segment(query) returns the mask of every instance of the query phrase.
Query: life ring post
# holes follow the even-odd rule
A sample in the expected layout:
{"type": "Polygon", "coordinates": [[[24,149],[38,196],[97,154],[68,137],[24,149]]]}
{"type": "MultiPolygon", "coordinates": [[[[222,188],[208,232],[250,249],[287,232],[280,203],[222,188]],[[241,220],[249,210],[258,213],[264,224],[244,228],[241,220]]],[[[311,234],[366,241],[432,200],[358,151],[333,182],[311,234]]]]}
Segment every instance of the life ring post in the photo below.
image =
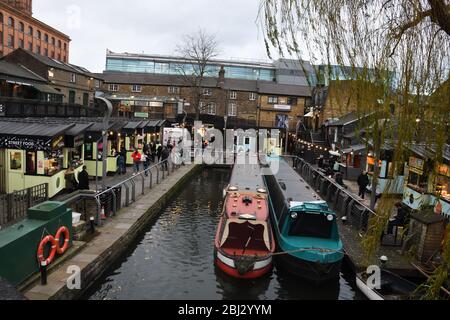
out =
{"type": "Polygon", "coordinates": [[[41,281],[41,285],[45,286],[46,284],[47,286],[47,263],[44,259],[43,261],[41,261],[40,265],[41,281]]]}

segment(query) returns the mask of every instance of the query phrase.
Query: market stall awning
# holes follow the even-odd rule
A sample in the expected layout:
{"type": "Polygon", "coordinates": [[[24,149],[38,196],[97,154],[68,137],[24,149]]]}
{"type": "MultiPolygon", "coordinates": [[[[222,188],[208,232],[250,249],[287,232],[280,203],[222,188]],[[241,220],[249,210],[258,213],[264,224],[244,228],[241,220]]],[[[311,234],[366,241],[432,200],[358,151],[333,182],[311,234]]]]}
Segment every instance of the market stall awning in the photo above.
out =
{"type": "Polygon", "coordinates": [[[129,122],[122,128],[125,129],[130,130],[134,130],[138,129],[140,125],[141,125],[143,121],[138,121],[140,122],[129,122]]]}
{"type": "Polygon", "coordinates": [[[85,124],[76,124],[71,128],[65,132],[66,135],[71,136],[77,136],[82,134],[88,130],[89,128],[93,126],[93,123],[89,123],[85,124]]]}
{"type": "Polygon", "coordinates": [[[32,86],[39,91],[43,93],[54,94],[59,95],[63,95],[63,93],[59,91],[48,85],[44,84],[33,83],[32,86]]]}
{"type": "Polygon", "coordinates": [[[54,137],[66,133],[66,131],[72,128],[75,124],[55,124],[49,125],[46,123],[15,122],[14,122],[0,121],[0,135],[30,136],[43,137],[54,137]]]}

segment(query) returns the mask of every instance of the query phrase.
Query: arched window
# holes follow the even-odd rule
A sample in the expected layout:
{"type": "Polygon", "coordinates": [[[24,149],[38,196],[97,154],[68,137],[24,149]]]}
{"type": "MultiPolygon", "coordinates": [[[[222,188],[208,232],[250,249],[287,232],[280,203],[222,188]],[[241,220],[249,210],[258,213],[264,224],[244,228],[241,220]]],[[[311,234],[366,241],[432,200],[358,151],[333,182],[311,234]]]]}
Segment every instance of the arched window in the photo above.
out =
{"type": "Polygon", "coordinates": [[[58,40],[58,48],[61,48],[62,44],[61,40],[58,40]]]}
{"type": "Polygon", "coordinates": [[[65,52],[67,49],[67,45],[68,44],[64,43],[64,48],[65,52]]]}
{"type": "Polygon", "coordinates": [[[21,22],[19,22],[19,30],[20,32],[24,32],[24,28],[25,30],[24,25],[22,22],[21,22]]]}
{"type": "Polygon", "coordinates": [[[4,22],[4,18],[2,13],[0,11],[0,24],[3,24],[4,22]]]}
{"type": "Polygon", "coordinates": [[[36,34],[37,39],[40,40],[41,40],[41,31],[38,30],[36,34]]]}
{"type": "Polygon", "coordinates": [[[28,34],[32,36],[33,34],[33,29],[30,25],[28,29],[28,34]]]}
{"type": "Polygon", "coordinates": [[[14,28],[15,23],[14,25],[14,19],[11,17],[9,17],[8,20],[8,26],[14,28]]]}
{"type": "Polygon", "coordinates": [[[51,44],[54,45],[56,44],[55,39],[53,36],[51,39],[51,44]]]}
{"type": "Polygon", "coordinates": [[[48,34],[45,34],[44,36],[44,40],[47,44],[49,40],[49,38],[48,34]]]}

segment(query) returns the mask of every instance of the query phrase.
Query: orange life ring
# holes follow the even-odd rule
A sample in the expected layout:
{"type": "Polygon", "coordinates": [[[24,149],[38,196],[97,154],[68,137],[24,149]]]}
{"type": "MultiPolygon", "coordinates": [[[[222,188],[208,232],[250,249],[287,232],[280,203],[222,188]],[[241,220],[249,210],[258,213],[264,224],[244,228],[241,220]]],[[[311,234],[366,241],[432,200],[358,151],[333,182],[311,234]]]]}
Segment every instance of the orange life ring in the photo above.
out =
{"type": "Polygon", "coordinates": [[[56,250],[59,255],[63,255],[67,250],[69,246],[69,239],[70,235],[69,231],[67,227],[63,226],[57,231],[55,239],[56,243],[56,250]],[[60,243],[61,235],[64,234],[64,244],[61,248],[60,246],[60,243]]]}
{"type": "Polygon", "coordinates": [[[37,254],[38,254],[38,258],[40,265],[44,260],[46,264],[46,266],[50,265],[53,261],[56,253],[57,248],[57,244],[55,239],[53,236],[49,235],[42,239],[40,243],[37,254]],[[50,242],[51,244],[51,250],[49,255],[45,260],[44,255],[44,250],[45,246],[50,242]]]}

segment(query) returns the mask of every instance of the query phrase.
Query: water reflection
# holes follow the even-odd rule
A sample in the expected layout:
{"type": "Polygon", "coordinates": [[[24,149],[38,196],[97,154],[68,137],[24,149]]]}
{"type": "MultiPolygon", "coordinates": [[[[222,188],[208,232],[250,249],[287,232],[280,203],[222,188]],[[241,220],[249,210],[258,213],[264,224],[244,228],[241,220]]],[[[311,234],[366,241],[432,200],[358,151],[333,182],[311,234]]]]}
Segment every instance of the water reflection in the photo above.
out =
{"type": "Polygon", "coordinates": [[[355,299],[354,284],[347,280],[352,278],[344,273],[340,280],[320,287],[316,287],[285,272],[276,264],[272,273],[261,279],[245,281],[234,279],[215,268],[213,255],[215,230],[223,207],[223,190],[228,183],[231,171],[223,169],[205,169],[202,173],[193,178],[168,206],[162,210],[160,217],[149,226],[145,233],[129,250],[120,261],[116,262],[111,268],[86,294],[86,298],[91,299],[123,300],[136,299],[214,300],[221,299],[263,300],[270,299],[308,300],[315,299],[355,299]]]}

